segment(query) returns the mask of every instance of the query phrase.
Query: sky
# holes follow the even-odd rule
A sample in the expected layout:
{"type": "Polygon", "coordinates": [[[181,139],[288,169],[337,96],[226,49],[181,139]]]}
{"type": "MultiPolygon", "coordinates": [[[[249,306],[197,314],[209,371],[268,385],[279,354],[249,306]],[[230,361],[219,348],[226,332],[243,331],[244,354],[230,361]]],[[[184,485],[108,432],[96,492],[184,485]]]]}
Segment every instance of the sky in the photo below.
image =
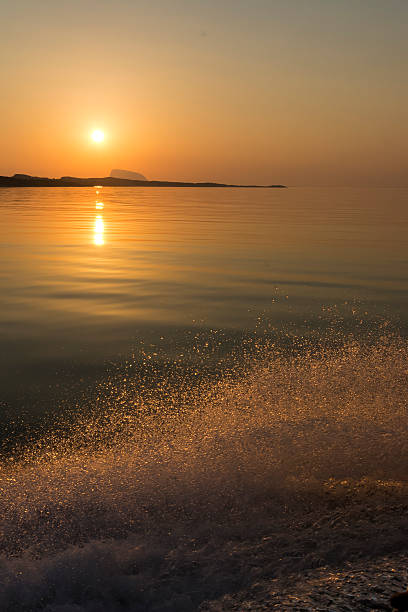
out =
{"type": "Polygon", "coordinates": [[[408,186],[408,0],[65,0],[4,0],[0,25],[0,74],[2,85],[0,100],[0,175],[22,172],[42,176],[107,176],[113,167],[141,172],[150,179],[300,185],[408,186]],[[104,130],[104,143],[96,143],[89,137],[93,129],[104,130]]]}

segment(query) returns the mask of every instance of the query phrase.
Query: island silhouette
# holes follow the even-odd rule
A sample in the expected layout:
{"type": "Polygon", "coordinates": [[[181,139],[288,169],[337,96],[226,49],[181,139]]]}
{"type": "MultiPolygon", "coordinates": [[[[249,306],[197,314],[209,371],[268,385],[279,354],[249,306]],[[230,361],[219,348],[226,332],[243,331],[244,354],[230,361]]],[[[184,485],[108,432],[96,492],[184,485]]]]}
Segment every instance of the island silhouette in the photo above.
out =
{"type": "Polygon", "coordinates": [[[146,181],[148,180],[146,176],[137,172],[121,169],[112,169],[110,175],[110,177],[123,179],[136,180],[146,181]]]}
{"type": "Polygon", "coordinates": [[[243,185],[212,182],[197,182],[169,181],[147,180],[143,175],[125,170],[113,169],[110,176],[104,177],[98,177],[82,178],[70,176],[64,176],[57,178],[40,177],[17,173],[12,176],[0,176],[0,187],[83,187],[101,185],[99,186],[130,187],[224,187],[247,188],[285,188],[288,186],[279,184],[263,185],[249,184],[243,185]]]}

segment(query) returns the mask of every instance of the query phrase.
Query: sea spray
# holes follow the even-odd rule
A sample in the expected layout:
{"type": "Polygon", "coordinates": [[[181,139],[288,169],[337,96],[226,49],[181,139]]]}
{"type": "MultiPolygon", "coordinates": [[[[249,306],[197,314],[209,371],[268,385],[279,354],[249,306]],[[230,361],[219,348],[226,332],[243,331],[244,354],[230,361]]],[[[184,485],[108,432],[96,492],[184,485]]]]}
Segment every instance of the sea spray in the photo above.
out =
{"type": "Polygon", "coordinates": [[[407,545],[408,488],[407,484],[408,448],[406,443],[407,415],[408,346],[406,340],[390,334],[368,342],[354,338],[332,344],[300,342],[296,351],[264,345],[241,372],[179,392],[162,394],[141,402],[136,386],[124,383],[121,402],[119,381],[102,416],[87,414],[64,432],[56,432],[36,446],[4,461],[1,472],[1,610],[45,610],[49,612],[112,610],[195,610],[205,601],[253,583],[264,576],[284,576],[322,565],[338,566],[348,559],[399,551],[407,545]]]}

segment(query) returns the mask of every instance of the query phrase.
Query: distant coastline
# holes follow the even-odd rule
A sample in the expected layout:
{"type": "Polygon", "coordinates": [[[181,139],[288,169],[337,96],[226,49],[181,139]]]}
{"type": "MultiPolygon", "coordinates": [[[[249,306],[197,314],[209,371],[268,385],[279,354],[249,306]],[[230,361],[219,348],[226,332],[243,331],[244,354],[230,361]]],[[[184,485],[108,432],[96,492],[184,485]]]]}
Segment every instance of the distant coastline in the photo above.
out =
{"type": "Polygon", "coordinates": [[[269,185],[241,185],[210,182],[180,182],[182,181],[133,180],[110,177],[83,178],[71,177],[63,177],[58,179],[54,179],[43,177],[35,177],[27,175],[15,175],[13,176],[0,176],[0,187],[92,187],[98,185],[102,186],[123,187],[223,187],[246,188],[287,188],[287,186],[279,184],[269,185]]]}

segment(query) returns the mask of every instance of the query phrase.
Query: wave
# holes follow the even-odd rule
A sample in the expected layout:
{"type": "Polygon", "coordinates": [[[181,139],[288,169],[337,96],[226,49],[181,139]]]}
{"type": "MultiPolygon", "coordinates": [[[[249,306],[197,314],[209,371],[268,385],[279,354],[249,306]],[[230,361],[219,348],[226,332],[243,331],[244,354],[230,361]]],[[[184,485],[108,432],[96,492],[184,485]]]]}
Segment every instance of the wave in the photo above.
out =
{"type": "Polygon", "coordinates": [[[369,343],[352,339],[332,349],[326,345],[294,354],[271,346],[254,359],[244,374],[236,374],[157,401],[133,411],[128,407],[137,403],[137,386],[125,385],[102,418],[82,417],[66,436],[59,432],[37,443],[24,454],[2,461],[0,475],[1,556],[0,561],[0,609],[7,611],[86,612],[126,610],[198,610],[204,603],[248,586],[265,576],[287,580],[294,574],[319,566],[341,566],[345,561],[399,552],[407,546],[408,482],[407,408],[408,348],[406,340],[391,335],[369,343]]]}

